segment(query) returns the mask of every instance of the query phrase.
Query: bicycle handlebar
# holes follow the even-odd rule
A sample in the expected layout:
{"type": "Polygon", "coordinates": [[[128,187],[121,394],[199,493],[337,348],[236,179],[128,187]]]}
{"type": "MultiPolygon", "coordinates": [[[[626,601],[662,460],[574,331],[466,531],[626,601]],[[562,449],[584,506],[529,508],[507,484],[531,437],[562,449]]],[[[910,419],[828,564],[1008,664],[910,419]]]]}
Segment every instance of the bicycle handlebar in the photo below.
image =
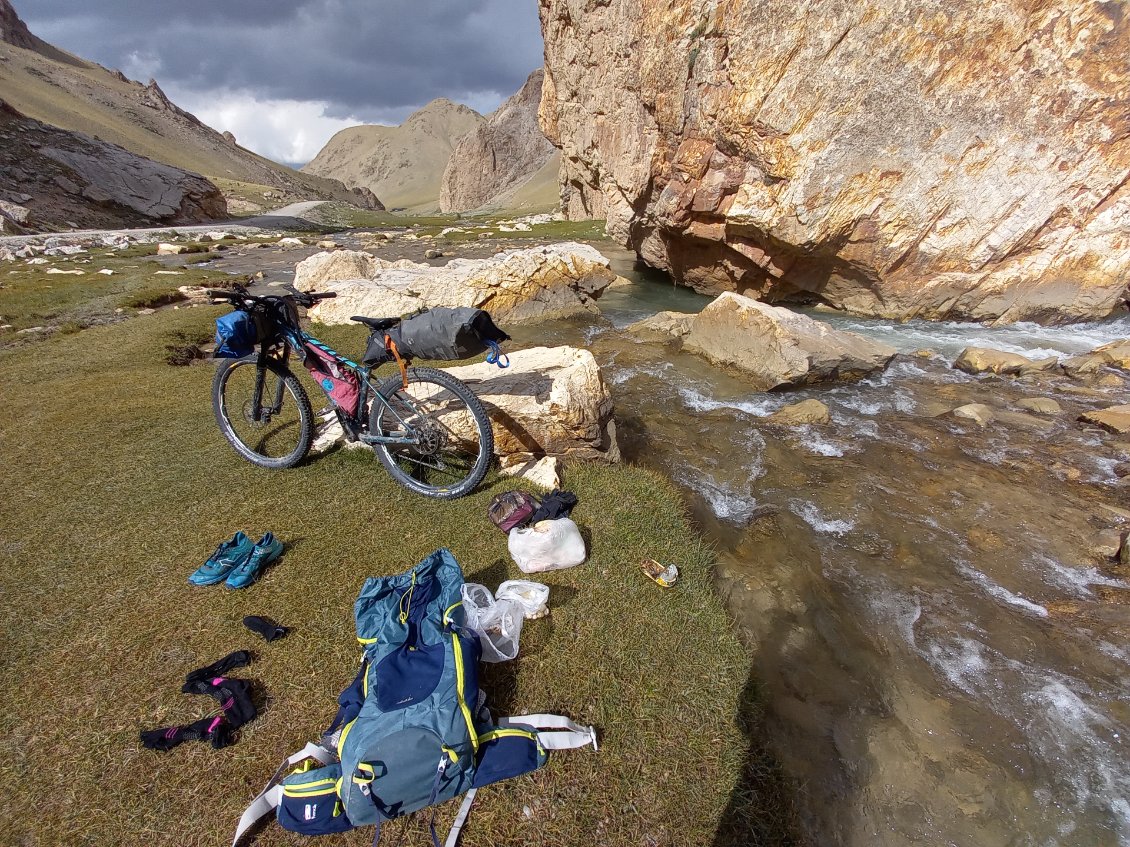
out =
{"type": "Polygon", "coordinates": [[[331,299],[337,296],[336,292],[310,293],[295,292],[283,295],[270,295],[258,296],[250,294],[242,285],[235,285],[232,290],[210,289],[206,290],[206,295],[210,300],[229,302],[237,306],[292,298],[300,305],[307,307],[311,306],[324,299],[331,299]]]}

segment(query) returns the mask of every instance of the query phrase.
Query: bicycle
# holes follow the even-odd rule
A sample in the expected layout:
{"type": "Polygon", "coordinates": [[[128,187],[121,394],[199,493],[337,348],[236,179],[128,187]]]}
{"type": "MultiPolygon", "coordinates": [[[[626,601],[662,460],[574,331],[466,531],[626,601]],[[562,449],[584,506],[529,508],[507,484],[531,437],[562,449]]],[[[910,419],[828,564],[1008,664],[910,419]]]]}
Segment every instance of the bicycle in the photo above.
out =
{"type": "MultiPolygon", "coordinates": [[[[493,436],[489,419],[480,401],[464,383],[448,373],[429,367],[410,367],[394,348],[391,354],[401,373],[375,385],[369,377],[383,362],[367,366],[349,360],[301,328],[297,306],[308,308],[337,294],[331,293],[256,296],[237,284],[232,290],[208,290],[211,302],[226,302],[252,316],[258,329],[257,351],[244,357],[223,360],[213,380],[212,397],[216,420],[223,434],[239,455],[258,466],[275,469],[292,468],[306,457],[314,439],[314,416],[309,398],[288,364],[291,354],[301,358],[306,368],[328,364],[330,373],[318,383],[342,427],[346,439],[370,445],[393,480],[412,491],[432,498],[453,499],[471,492],[485,477],[493,452],[493,436]],[[350,374],[358,382],[359,396],[354,410],[342,407],[329,393],[344,383],[352,386],[350,374]]],[[[395,326],[401,318],[372,318],[355,316],[351,319],[368,326],[374,335],[395,326]]]]}

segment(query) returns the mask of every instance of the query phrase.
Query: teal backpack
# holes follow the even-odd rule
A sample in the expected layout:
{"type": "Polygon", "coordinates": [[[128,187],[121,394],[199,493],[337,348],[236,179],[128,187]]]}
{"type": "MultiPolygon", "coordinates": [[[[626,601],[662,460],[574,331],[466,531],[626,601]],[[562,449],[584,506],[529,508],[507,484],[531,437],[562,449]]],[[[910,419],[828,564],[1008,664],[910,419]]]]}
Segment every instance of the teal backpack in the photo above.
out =
{"type": "MultiPolygon", "coordinates": [[[[381,823],[462,795],[466,795],[445,845],[454,846],[478,788],[544,766],[548,750],[597,745],[595,730],[555,715],[524,715],[493,722],[478,685],[479,641],[476,633],[465,627],[461,598],[463,573],[451,553],[441,548],[404,575],[367,579],[355,604],[356,635],[364,648],[360,671],[338,699],[339,712],[319,743],[311,743],[288,759],[241,817],[232,847],[258,821],[274,810],[282,827],[308,836],[333,833],[375,824],[378,842],[381,823]]],[[[434,847],[439,847],[432,814],[431,834],[434,847]]]]}

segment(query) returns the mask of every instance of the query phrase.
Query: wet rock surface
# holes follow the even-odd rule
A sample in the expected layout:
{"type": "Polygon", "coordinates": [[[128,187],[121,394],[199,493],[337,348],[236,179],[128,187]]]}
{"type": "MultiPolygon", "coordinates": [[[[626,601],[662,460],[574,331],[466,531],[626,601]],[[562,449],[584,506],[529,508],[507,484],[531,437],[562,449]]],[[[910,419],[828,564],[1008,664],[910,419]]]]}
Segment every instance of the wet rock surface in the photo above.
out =
{"type": "Polygon", "coordinates": [[[740,295],[725,292],[695,317],[683,346],[688,351],[702,356],[716,364],[743,372],[761,390],[828,380],[857,378],[883,369],[896,353],[896,349],[851,333],[838,331],[825,324],[783,308],[770,306],[740,295]]]}

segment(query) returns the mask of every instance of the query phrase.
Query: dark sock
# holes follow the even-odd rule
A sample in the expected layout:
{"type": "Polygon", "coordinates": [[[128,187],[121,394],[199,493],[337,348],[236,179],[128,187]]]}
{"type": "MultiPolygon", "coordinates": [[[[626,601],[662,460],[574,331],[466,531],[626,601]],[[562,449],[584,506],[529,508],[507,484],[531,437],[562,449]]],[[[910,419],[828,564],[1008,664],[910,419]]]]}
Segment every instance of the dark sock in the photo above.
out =
{"type": "MultiPolygon", "coordinates": [[[[156,729],[140,732],[140,741],[146,748],[162,751],[168,751],[186,741],[200,740],[212,738],[213,746],[217,746],[214,735],[216,731],[222,729],[224,720],[222,716],[204,718],[187,725],[156,729]]],[[[226,739],[231,737],[225,733],[226,739]]],[[[227,746],[228,741],[221,746],[227,746]]]]}
{"type": "Polygon", "coordinates": [[[543,498],[540,506],[529,519],[531,524],[543,520],[556,519],[569,516],[573,508],[578,503],[578,499],[573,492],[555,489],[543,498]]]}
{"type": "Polygon", "coordinates": [[[257,714],[251,695],[251,682],[244,680],[216,677],[211,679],[199,679],[188,682],[182,687],[182,692],[192,694],[205,694],[217,700],[224,712],[224,716],[230,729],[234,730],[255,718],[257,714]]]}
{"type": "Polygon", "coordinates": [[[192,671],[186,676],[186,684],[199,680],[204,680],[222,676],[228,671],[234,668],[249,665],[253,659],[253,653],[241,650],[233,652],[209,665],[192,671]]]}
{"type": "Polygon", "coordinates": [[[269,618],[258,616],[246,616],[243,620],[244,625],[249,629],[264,638],[268,643],[282,638],[290,631],[287,627],[277,624],[269,618]]]}

